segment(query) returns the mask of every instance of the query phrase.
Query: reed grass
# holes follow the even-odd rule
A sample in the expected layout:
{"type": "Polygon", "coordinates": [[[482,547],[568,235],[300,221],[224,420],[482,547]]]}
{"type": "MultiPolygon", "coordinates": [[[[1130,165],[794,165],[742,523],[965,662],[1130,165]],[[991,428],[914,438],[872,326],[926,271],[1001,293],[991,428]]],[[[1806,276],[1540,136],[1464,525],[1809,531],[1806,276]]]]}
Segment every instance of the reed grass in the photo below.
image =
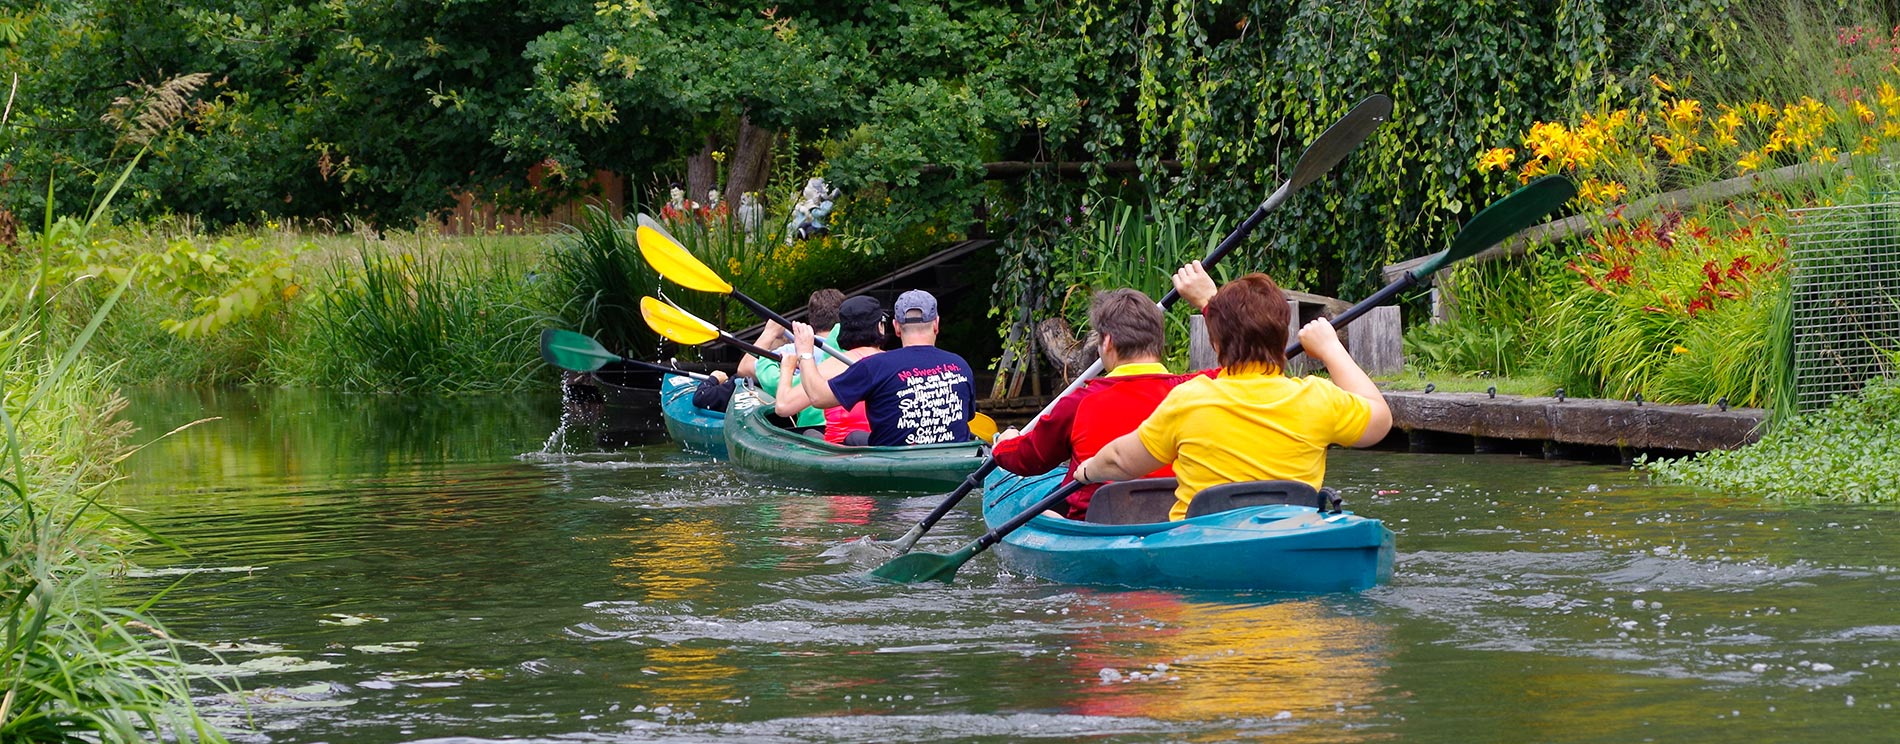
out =
{"type": "Polygon", "coordinates": [[[150,603],[127,609],[111,605],[108,578],[126,565],[124,549],[133,536],[156,537],[100,501],[102,491],[112,480],[131,428],[116,417],[125,402],[110,387],[110,369],[92,364],[79,355],[124,291],[130,278],[112,291],[65,351],[56,351],[38,331],[55,312],[37,283],[17,280],[0,295],[0,450],[0,636],[0,742],[129,742],[155,740],[222,742],[224,738],[197,713],[178,644],[147,613],[150,603]]]}
{"type": "Polygon", "coordinates": [[[637,226],[634,220],[617,220],[603,210],[589,206],[583,222],[548,240],[544,261],[543,302],[563,327],[589,335],[622,356],[639,357],[659,346],[659,337],[646,326],[639,312],[640,297],[657,293],[659,275],[639,256],[634,232],[637,226]]]}
{"type": "Polygon", "coordinates": [[[476,253],[421,255],[406,253],[387,255],[365,250],[352,263],[339,263],[328,270],[324,287],[295,309],[292,339],[269,351],[272,377],[287,384],[336,387],[357,392],[502,392],[526,389],[548,372],[538,358],[537,333],[549,320],[527,275],[510,270],[500,258],[476,253]]]}

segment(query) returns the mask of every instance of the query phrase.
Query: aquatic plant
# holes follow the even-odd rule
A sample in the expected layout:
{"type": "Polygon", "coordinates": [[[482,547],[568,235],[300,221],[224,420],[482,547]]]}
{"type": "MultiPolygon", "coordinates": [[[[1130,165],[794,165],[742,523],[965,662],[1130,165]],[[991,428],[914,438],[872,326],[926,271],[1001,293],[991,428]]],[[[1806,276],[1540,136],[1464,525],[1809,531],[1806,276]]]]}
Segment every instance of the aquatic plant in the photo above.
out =
{"type": "Polygon", "coordinates": [[[1842,398],[1825,409],[1778,422],[1760,441],[1737,450],[1713,451],[1686,458],[1642,461],[1639,465],[1658,479],[1733,491],[1767,494],[1793,499],[1819,499],[1858,502],[1900,502],[1900,460],[1892,455],[1900,450],[1900,379],[1886,378],[1871,382],[1856,395],[1842,398]]]}
{"type": "Polygon", "coordinates": [[[537,333],[548,322],[529,277],[512,270],[505,261],[491,259],[478,252],[429,256],[406,252],[388,255],[365,249],[354,264],[333,265],[324,287],[297,308],[292,339],[270,352],[269,363],[277,379],[293,384],[320,385],[367,392],[457,392],[522,390],[547,373],[538,356],[537,333]]]}
{"type": "Polygon", "coordinates": [[[195,711],[177,642],[145,613],[151,603],[132,608],[114,607],[107,592],[107,578],[125,565],[123,547],[132,535],[156,536],[100,502],[102,490],[111,482],[131,427],[116,416],[125,403],[109,386],[109,370],[86,362],[79,354],[129,283],[122,280],[67,349],[55,352],[36,331],[51,311],[42,287],[31,281],[15,281],[0,296],[0,401],[0,605],[0,685],[0,742],[135,742],[158,738],[185,741],[224,741],[195,711]]]}

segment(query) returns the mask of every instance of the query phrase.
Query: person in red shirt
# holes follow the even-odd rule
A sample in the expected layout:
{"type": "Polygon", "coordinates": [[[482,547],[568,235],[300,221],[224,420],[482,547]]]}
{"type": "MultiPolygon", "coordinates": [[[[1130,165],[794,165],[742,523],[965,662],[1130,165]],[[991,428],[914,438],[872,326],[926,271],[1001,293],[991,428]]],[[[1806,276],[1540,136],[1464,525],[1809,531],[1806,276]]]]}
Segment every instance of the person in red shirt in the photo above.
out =
{"type": "MultiPolygon", "coordinates": [[[[1165,352],[1165,315],[1151,298],[1135,290],[1123,289],[1098,293],[1091,302],[1088,322],[1099,339],[1104,373],[1061,399],[1025,434],[1012,427],[1000,434],[992,452],[999,467],[1015,474],[1038,475],[1065,464],[1069,469],[1064,484],[1073,478],[1076,464],[1088,459],[1113,440],[1136,429],[1176,385],[1196,375],[1171,374],[1160,361],[1165,352]]],[[[1216,293],[1214,283],[1197,260],[1176,273],[1173,282],[1183,298],[1199,309],[1216,293]]],[[[1085,519],[1090,499],[1099,484],[1083,487],[1068,498],[1062,515],[1072,519],[1085,519]]],[[[1172,477],[1171,468],[1164,466],[1147,477],[1172,477]]]]}

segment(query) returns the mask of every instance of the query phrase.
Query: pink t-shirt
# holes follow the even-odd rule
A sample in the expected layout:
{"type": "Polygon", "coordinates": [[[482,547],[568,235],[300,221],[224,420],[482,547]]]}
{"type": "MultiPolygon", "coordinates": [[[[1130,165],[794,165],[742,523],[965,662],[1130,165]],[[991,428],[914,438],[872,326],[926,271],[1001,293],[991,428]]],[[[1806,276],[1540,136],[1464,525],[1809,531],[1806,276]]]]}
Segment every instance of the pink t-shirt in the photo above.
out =
{"type": "Polygon", "coordinates": [[[848,408],[836,407],[824,410],[826,424],[824,436],[826,441],[835,444],[843,444],[847,436],[854,431],[862,431],[869,432],[870,426],[864,401],[848,408]]]}

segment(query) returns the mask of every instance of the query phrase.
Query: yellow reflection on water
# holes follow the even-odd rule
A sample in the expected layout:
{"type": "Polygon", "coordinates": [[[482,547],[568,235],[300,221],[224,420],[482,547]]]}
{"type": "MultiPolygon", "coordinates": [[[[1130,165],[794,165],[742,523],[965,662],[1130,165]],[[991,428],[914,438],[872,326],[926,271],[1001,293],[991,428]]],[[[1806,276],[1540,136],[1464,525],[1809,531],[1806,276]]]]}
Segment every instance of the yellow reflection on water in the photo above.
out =
{"type": "Polygon", "coordinates": [[[618,585],[644,590],[648,599],[659,600],[685,599],[704,595],[711,582],[706,576],[718,567],[730,564],[732,547],[726,540],[724,531],[710,520],[670,522],[630,527],[613,536],[604,536],[600,539],[626,541],[623,556],[611,560],[610,565],[623,570],[614,577],[618,585]]]}
{"type": "Polygon", "coordinates": [[[741,673],[739,668],[719,662],[726,649],[694,648],[670,646],[647,649],[646,662],[639,679],[623,683],[622,687],[654,693],[656,701],[673,702],[706,702],[738,697],[731,683],[741,673]]]}
{"type": "Polygon", "coordinates": [[[1317,599],[1251,604],[1191,601],[1166,592],[1127,592],[1098,594],[1083,617],[1101,622],[1101,627],[1078,638],[1073,665],[1079,688],[1075,712],[1093,715],[1136,716],[1168,720],[1205,720],[1225,718],[1271,718],[1285,710],[1298,719],[1350,720],[1359,716],[1353,708],[1377,696],[1392,653],[1390,629],[1366,618],[1347,615],[1317,599]]]}

